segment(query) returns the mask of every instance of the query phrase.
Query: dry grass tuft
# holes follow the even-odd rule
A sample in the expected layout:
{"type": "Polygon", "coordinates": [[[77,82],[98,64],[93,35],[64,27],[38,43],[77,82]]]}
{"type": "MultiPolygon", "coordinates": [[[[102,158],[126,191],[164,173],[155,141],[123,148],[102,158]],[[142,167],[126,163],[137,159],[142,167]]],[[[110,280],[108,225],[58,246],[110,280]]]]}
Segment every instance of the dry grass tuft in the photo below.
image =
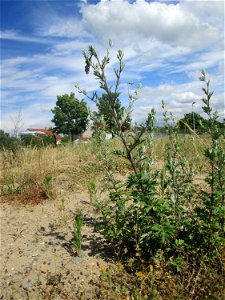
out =
{"type": "Polygon", "coordinates": [[[28,205],[26,204],[32,205],[36,205],[40,203],[44,200],[48,199],[48,197],[43,187],[36,183],[32,183],[28,185],[25,190],[17,194],[6,194],[1,197],[2,202],[7,202],[21,204],[28,205]]]}
{"type": "Polygon", "coordinates": [[[97,162],[95,155],[93,154],[91,145],[85,145],[68,145],[56,148],[49,147],[40,149],[34,149],[30,148],[22,149],[14,154],[11,152],[2,152],[0,155],[0,162],[3,167],[0,176],[0,194],[3,201],[14,201],[25,204],[31,203],[36,204],[48,198],[56,198],[59,190],[63,188],[71,190],[78,190],[86,187],[87,177],[93,173],[97,174],[96,162],[97,162]]]}
{"type": "MultiPolygon", "coordinates": [[[[71,191],[79,191],[87,188],[87,183],[90,178],[94,178],[98,182],[101,176],[101,163],[98,156],[99,152],[98,144],[94,141],[86,144],[80,143],[74,145],[68,144],[68,145],[55,148],[49,147],[37,149],[33,148],[28,148],[22,149],[14,153],[9,151],[0,152],[0,163],[2,167],[0,175],[0,194],[3,201],[9,201],[18,202],[26,204],[31,203],[36,204],[48,198],[56,198],[60,189],[71,191]],[[51,191],[46,190],[45,181],[46,176],[52,177],[51,187],[51,191]]],[[[187,160],[194,164],[196,170],[203,169],[202,163],[204,151],[209,142],[209,137],[181,136],[180,140],[182,153],[187,160]]],[[[163,154],[168,138],[162,136],[155,138],[154,148],[155,158],[159,163],[163,161],[163,154]]],[[[130,167],[128,163],[125,159],[121,158],[116,160],[116,168],[119,173],[124,176],[128,173],[130,167]]],[[[110,141],[106,141],[106,147],[109,153],[116,149],[121,149],[120,143],[116,138],[110,141]]]]}

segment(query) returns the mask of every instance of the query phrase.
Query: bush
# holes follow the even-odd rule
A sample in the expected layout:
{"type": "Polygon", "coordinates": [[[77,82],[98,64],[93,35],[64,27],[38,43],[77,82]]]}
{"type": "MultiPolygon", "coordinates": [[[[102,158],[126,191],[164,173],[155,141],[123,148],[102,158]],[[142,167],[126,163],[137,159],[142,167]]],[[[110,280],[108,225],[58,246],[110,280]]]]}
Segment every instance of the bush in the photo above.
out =
{"type": "Polygon", "coordinates": [[[122,143],[123,147],[110,154],[99,138],[100,149],[102,160],[102,168],[105,172],[109,197],[108,203],[104,202],[104,206],[100,207],[101,217],[101,224],[99,228],[106,238],[121,255],[130,255],[141,263],[147,263],[151,262],[155,265],[161,265],[175,273],[189,274],[193,268],[199,268],[199,273],[203,269],[202,264],[214,269],[217,274],[224,272],[221,261],[225,244],[224,232],[225,216],[225,204],[224,200],[225,182],[225,162],[224,141],[218,126],[217,113],[212,110],[210,103],[212,93],[209,89],[209,82],[203,70],[200,80],[205,83],[203,103],[203,109],[208,117],[208,132],[211,138],[211,143],[204,154],[209,166],[206,178],[207,188],[196,192],[193,180],[193,166],[185,159],[180,150],[180,144],[178,136],[178,127],[171,113],[168,113],[163,102],[164,115],[164,123],[169,139],[164,150],[164,161],[160,169],[154,166],[153,141],[155,129],[155,110],[151,111],[144,125],[131,133],[124,134],[121,128],[123,120],[129,115],[132,105],[136,98],[138,91],[135,91],[134,95],[129,94],[130,104],[128,108],[120,119],[113,106],[113,95],[120,85],[120,77],[124,67],[122,51],[118,51],[119,68],[115,72],[117,78],[114,87],[108,84],[105,74],[105,68],[109,62],[109,50],[101,62],[94,48],[90,47],[88,53],[84,52],[86,70],[93,69],[93,73],[100,82],[100,86],[107,94],[107,105],[114,121],[115,133],[122,143]],[[131,171],[125,180],[118,180],[115,160],[122,157],[129,162],[131,171]]]}
{"type": "MultiPolygon", "coordinates": [[[[210,125],[210,119],[206,119],[197,113],[194,112],[192,113],[185,114],[183,118],[179,120],[177,124],[179,128],[181,133],[190,133],[192,132],[200,134],[203,133],[208,133],[208,132],[210,125]]],[[[219,122],[218,120],[214,120],[218,129],[221,133],[222,134],[224,133],[225,125],[225,123],[219,122]]]]}
{"type": "Polygon", "coordinates": [[[2,130],[0,130],[0,150],[10,150],[14,152],[18,150],[20,147],[20,140],[15,137],[12,137],[7,133],[2,130]]]}
{"type": "Polygon", "coordinates": [[[40,148],[45,147],[50,145],[55,146],[55,140],[54,136],[50,135],[41,135],[37,136],[23,135],[25,136],[21,136],[22,145],[27,146],[40,148]]]}
{"type": "Polygon", "coordinates": [[[61,144],[65,145],[71,143],[71,137],[68,135],[66,135],[62,138],[61,143],[61,144]]]}

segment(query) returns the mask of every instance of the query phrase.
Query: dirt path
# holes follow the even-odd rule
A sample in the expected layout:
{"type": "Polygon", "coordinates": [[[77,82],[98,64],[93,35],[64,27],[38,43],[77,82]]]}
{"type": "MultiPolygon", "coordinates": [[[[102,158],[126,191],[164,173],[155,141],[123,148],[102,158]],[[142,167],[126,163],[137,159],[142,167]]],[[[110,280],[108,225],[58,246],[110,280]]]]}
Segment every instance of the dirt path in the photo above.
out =
{"type": "Polygon", "coordinates": [[[110,249],[105,246],[104,239],[98,234],[94,232],[95,216],[94,210],[89,201],[89,197],[87,193],[79,193],[74,195],[63,195],[64,202],[61,200],[48,200],[36,206],[17,206],[6,203],[1,203],[1,286],[0,299],[19,299],[23,300],[28,299],[32,300],[41,299],[97,299],[96,283],[98,282],[101,268],[110,264],[107,257],[111,256],[110,249]],[[73,224],[74,214],[80,211],[84,217],[84,225],[82,229],[83,242],[82,245],[82,254],[78,257],[72,248],[73,234],[73,224]]]}

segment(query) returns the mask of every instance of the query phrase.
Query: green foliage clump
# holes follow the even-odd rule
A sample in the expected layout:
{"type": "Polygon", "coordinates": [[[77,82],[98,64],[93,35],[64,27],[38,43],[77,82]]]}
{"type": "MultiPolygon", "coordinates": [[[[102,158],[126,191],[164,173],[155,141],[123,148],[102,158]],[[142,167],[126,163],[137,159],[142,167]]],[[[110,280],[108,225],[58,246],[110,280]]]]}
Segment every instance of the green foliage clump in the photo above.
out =
{"type": "Polygon", "coordinates": [[[9,150],[14,152],[18,150],[20,147],[21,146],[20,141],[18,138],[10,136],[9,133],[7,133],[2,130],[0,130],[0,150],[9,150]]]}
{"type": "MultiPolygon", "coordinates": [[[[190,130],[194,130],[197,133],[207,133],[209,129],[210,124],[210,120],[204,118],[199,114],[195,112],[191,113],[185,114],[183,118],[178,121],[178,124],[177,124],[181,132],[191,133],[190,132],[190,130]]],[[[225,127],[225,123],[223,123],[217,120],[215,120],[217,127],[221,132],[221,134],[224,133],[225,127]]]]}
{"type": "Polygon", "coordinates": [[[55,145],[55,140],[54,136],[50,135],[40,135],[34,136],[26,135],[22,135],[21,137],[22,145],[28,147],[36,148],[40,148],[48,146],[55,145]]]}
{"type": "Polygon", "coordinates": [[[178,137],[179,127],[176,123],[172,114],[168,113],[163,102],[164,126],[169,137],[164,152],[164,160],[160,168],[155,166],[153,147],[156,118],[154,109],[149,114],[145,124],[138,129],[126,134],[122,131],[121,126],[125,118],[130,114],[132,105],[136,98],[138,89],[133,95],[129,94],[129,106],[122,116],[117,114],[114,104],[114,95],[117,91],[120,84],[120,76],[124,67],[122,50],[118,52],[119,69],[115,70],[116,78],[115,85],[109,85],[106,78],[105,69],[110,60],[108,54],[101,60],[93,47],[89,47],[88,53],[84,52],[87,72],[91,67],[95,76],[100,81],[100,86],[107,95],[106,99],[108,108],[114,123],[115,133],[122,143],[123,148],[109,153],[99,138],[99,142],[102,159],[102,168],[105,172],[106,184],[109,196],[109,202],[101,210],[101,224],[100,229],[108,241],[122,254],[130,255],[139,259],[140,262],[151,262],[157,265],[163,265],[174,273],[191,272],[197,265],[202,270],[202,263],[214,268],[217,275],[224,271],[221,259],[225,244],[224,226],[225,222],[225,205],[224,201],[225,181],[225,162],[224,141],[218,126],[218,114],[211,109],[210,101],[212,94],[209,89],[210,82],[203,71],[200,80],[205,83],[203,103],[203,111],[208,115],[208,132],[211,138],[211,142],[205,153],[205,158],[208,162],[209,167],[206,179],[207,188],[196,192],[193,177],[193,166],[185,159],[180,150],[180,145],[178,137]],[[114,160],[122,158],[130,164],[130,171],[127,177],[122,180],[118,178],[114,160]]]}
{"type": "Polygon", "coordinates": [[[83,216],[81,214],[77,214],[74,219],[73,225],[74,229],[73,236],[74,234],[73,248],[77,253],[79,256],[81,252],[82,240],[82,235],[81,231],[83,224],[83,216]]]}
{"type": "Polygon", "coordinates": [[[61,141],[61,144],[65,145],[71,143],[71,137],[69,135],[65,135],[65,137],[64,135],[61,141]]]}
{"type": "MultiPolygon", "coordinates": [[[[100,127],[105,127],[105,130],[111,132],[113,135],[115,126],[116,128],[113,116],[110,110],[109,109],[109,99],[107,98],[107,94],[104,94],[100,97],[96,96],[95,102],[98,109],[98,111],[93,113],[94,126],[97,130],[100,127]]],[[[121,104],[121,102],[119,98],[120,93],[112,93],[112,97],[111,102],[113,102],[112,106],[115,111],[117,115],[118,119],[121,119],[124,113],[125,109],[121,104]]],[[[131,120],[130,116],[127,116],[122,125],[122,130],[125,130],[130,129],[131,125],[131,120]]]]}
{"type": "Polygon", "coordinates": [[[54,115],[52,121],[55,125],[54,130],[55,132],[60,133],[67,134],[73,137],[73,135],[79,134],[85,131],[88,124],[88,114],[89,116],[87,105],[84,100],[79,101],[75,96],[73,92],[70,95],[66,94],[61,96],[57,96],[56,106],[52,111],[54,115]]]}
{"type": "Polygon", "coordinates": [[[43,180],[44,191],[46,195],[47,198],[53,199],[55,195],[53,188],[53,177],[50,175],[45,175],[44,179],[43,180]]]}
{"type": "Polygon", "coordinates": [[[191,113],[185,114],[183,118],[178,121],[178,125],[181,131],[186,132],[190,132],[190,129],[195,130],[199,133],[207,131],[207,127],[208,123],[206,119],[205,119],[199,114],[195,112],[191,113]]]}

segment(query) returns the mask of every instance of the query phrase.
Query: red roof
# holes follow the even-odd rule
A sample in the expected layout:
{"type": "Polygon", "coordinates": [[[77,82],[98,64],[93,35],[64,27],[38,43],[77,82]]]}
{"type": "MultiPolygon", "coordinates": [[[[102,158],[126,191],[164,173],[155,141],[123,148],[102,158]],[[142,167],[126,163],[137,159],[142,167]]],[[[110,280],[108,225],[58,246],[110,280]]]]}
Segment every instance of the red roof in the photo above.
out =
{"type": "Polygon", "coordinates": [[[58,134],[53,132],[54,131],[43,129],[33,128],[29,128],[26,130],[31,131],[41,132],[47,135],[52,135],[56,137],[56,139],[62,139],[62,136],[58,134]]]}

